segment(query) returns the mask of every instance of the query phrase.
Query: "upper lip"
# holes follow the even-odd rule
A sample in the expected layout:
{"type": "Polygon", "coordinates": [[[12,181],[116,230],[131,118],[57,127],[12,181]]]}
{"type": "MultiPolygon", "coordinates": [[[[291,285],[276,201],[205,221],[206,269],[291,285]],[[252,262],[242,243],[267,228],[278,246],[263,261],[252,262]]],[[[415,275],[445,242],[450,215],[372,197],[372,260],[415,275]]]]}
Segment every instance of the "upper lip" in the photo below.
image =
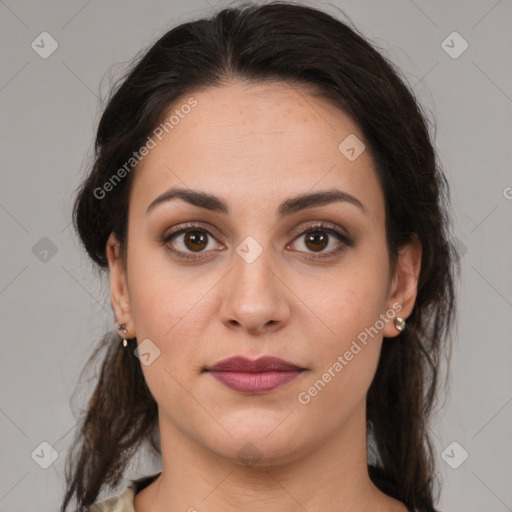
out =
{"type": "Polygon", "coordinates": [[[221,360],[211,367],[206,367],[205,371],[227,371],[236,372],[257,373],[271,371],[297,371],[305,369],[299,367],[294,364],[279,358],[270,356],[263,356],[255,360],[252,360],[241,356],[237,356],[221,360]]]}

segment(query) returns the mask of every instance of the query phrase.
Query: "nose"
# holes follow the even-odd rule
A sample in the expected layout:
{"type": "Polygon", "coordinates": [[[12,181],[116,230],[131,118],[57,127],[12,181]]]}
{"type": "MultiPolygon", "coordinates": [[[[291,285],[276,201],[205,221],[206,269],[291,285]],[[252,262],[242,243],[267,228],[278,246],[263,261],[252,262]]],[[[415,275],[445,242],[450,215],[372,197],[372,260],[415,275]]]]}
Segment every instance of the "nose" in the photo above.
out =
{"type": "Polygon", "coordinates": [[[233,267],[224,278],[220,289],[222,304],[220,310],[221,321],[230,329],[254,335],[266,335],[281,329],[287,322],[290,316],[289,304],[286,298],[287,289],[282,280],[271,267],[270,250],[264,250],[255,261],[250,263],[235,253],[233,259],[233,267]]]}

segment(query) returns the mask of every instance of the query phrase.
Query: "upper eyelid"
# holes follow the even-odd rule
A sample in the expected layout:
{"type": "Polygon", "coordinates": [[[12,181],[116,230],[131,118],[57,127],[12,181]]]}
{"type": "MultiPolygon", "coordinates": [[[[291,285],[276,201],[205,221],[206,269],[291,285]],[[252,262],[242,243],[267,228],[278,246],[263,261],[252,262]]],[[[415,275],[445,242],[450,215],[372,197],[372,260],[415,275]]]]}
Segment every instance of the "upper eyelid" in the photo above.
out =
{"type": "MultiPolygon", "coordinates": [[[[293,241],[299,236],[303,235],[309,231],[318,228],[326,230],[330,230],[346,238],[350,238],[344,229],[329,221],[319,221],[315,221],[312,225],[304,226],[295,230],[293,236],[293,241]]],[[[196,229],[205,231],[219,242],[218,237],[215,233],[216,229],[211,227],[206,227],[199,223],[193,222],[191,223],[187,223],[164,235],[162,238],[168,240],[173,237],[180,235],[189,230],[196,229]]]]}
{"type": "Polygon", "coordinates": [[[167,232],[163,236],[164,239],[172,237],[194,229],[201,230],[206,232],[212,236],[216,238],[218,237],[215,234],[216,230],[210,226],[206,227],[199,223],[198,224],[194,223],[189,223],[191,224],[185,223],[187,224],[182,225],[171,231],[167,232]]]}

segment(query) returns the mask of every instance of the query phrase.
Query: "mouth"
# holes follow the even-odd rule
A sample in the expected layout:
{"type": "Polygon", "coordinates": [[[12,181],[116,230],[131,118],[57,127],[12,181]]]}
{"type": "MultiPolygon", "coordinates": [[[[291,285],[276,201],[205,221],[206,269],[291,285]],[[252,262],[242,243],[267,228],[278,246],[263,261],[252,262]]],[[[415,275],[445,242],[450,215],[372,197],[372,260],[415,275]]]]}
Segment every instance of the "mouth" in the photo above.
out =
{"type": "Polygon", "coordinates": [[[251,360],[244,357],[234,357],[222,360],[211,367],[206,367],[203,371],[208,372],[219,382],[228,387],[236,391],[248,394],[258,394],[268,392],[283,386],[293,380],[306,371],[306,369],[278,358],[267,356],[263,356],[256,360],[251,360]]]}

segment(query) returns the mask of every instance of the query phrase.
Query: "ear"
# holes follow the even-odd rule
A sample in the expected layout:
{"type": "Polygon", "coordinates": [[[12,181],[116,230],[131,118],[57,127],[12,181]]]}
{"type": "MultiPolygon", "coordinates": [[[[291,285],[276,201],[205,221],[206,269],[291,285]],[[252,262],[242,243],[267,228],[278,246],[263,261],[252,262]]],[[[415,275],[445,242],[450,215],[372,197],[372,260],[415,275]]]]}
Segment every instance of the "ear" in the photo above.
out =
{"type": "Polygon", "coordinates": [[[400,333],[394,323],[394,318],[400,317],[406,320],[413,310],[417,294],[418,281],[421,268],[422,246],[417,236],[413,235],[408,243],[402,246],[398,251],[398,259],[395,272],[389,290],[387,304],[388,310],[394,310],[396,314],[392,321],[387,322],[382,332],[384,337],[395,337],[400,333]]]}
{"type": "MultiPolygon", "coordinates": [[[[110,280],[111,302],[114,312],[116,320],[116,330],[118,324],[126,323],[127,338],[131,338],[135,337],[131,312],[129,292],[127,282],[127,278],[124,266],[124,262],[120,256],[120,246],[119,242],[113,233],[111,233],[106,244],[106,254],[108,259],[110,272],[110,280]]],[[[122,332],[118,330],[118,334],[122,335],[122,332]]]]}

